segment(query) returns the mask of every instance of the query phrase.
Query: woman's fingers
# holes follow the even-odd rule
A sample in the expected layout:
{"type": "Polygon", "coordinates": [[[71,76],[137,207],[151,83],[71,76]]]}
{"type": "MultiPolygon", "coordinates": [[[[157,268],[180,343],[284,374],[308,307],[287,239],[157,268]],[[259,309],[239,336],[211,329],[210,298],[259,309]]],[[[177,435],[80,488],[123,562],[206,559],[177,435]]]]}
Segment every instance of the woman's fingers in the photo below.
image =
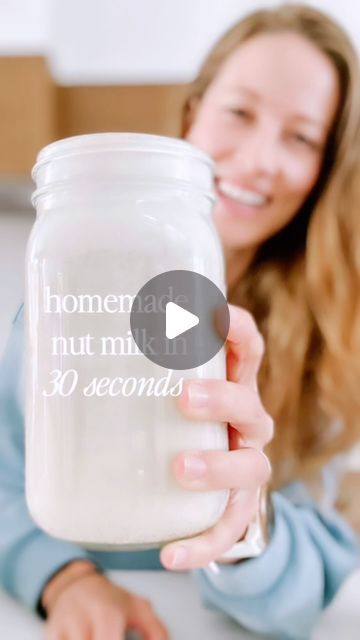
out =
{"type": "Polygon", "coordinates": [[[271,473],[270,462],[263,452],[252,448],[244,448],[231,451],[207,451],[186,452],[177,455],[173,462],[173,470],[179,483],[189,490],[204,491],[228,489],[239,487],[243,490],[254,490],[269,481],[271,473]]]}
{"type": "MultiPolygon", "coordinates": [[[[99,611],[99,615],[94,618],[91,640],[125,640],[126,636],[126,630],[130,628],[139,631],[143,640],[168,640],[168,635],[167,630],[155,612],[150,601],[142,597],[134,595],[129,604],[129,608],[126,615],[120,611],[118,616],[111,607],[108,612],[103,610],[99,611]]],[[[79,636],[76,640],[80,640],[79,636]]]]}
{"type": "MultiPolygon", "coordinates": [[[[53,625],[51,621],[46,623],[44,636],[45,640],[93,640],[90,626],[80,619],[73,619],[70,621],[64,622],[62,628],[58,625],[53,625]]],[[[117,639],[122,638],[118,634],[117,639]]],[[[111,635],[108,640],[112,640],[111,635]]]]}
{"type": "Polygon", "coordinates": [[[258,393],[256,379],[264,350],[264,342],[250,313],[237,307],[230,306],[230,314],[231,320],[228,338],[227,371],[228,380],[189,380],[184,383],[183,391],[177,399],[181,411],[189,418],[204,420],[212,420],[229,423],[233,427],[241,434],[242,440],[238,441],[238,446],[244,445],[262,448],[272,439],[274,429],[273,420],[265,410],[258,393]]]}
{"type": "Polygon", "coordinates": [[[192,538],[167,545],[161,550],[160,559],[166,568],[183,570],[204,567],[227,551],[244,533],[258,507],[259,488],[269,480],[271,473],[271,466],[262,449],[273,437],[273,421],[261,403],[257,387],[257,377],[264,351],[264,342],[250,313],[242,309],[230,305],[230,326],[227,344],[227,380],[190,380],[185,383],[182,394],[178,398],[179,408],[188,418],[228,423],[230,451],[187,451],[177,455],[173,462],[173,471],[179,483],[188,490],[205,491],[230,489],[230,498],[223,516],[212,528],[192,538]]]}
{"type": "Polygon", "coordinates": [[[231,381],[250,385],[253,389],[257,390],[257,376],[264,353],[264,341],[251,314],[243,308],[229,305],[230,315],[230,326],[227,339],[228,349],[228,367],[231,381]]]}
{"type": "Polygon", "coordinates": [[[181,411],[189,418],[224,422],[228,422],[241,433],[244,444],[261,448],[267,444],[273,437],[273,420],[266,412],[256,391],[245,385],[223,380],[192,380],[184,383],[182,394],[177,399],[181,411]]]}
{"type": "Polygon", "coordinates": [[[94,613],[94,617],[91,636],[89,636],[89,640],[112,640],[125,640],[126,634],[126,620],[123,614],[116,615],[113,609],[107,611],[100,611],[96,618],[94,613]]]}
{"type": "Polygon", "coordinates": [[[232,492],[227,508],[218,523],[203,533],[197,536],[166,545],[160,552],[160,560],[167,569],[176,570],[186,570],[204,567],[223,554],[242,537],[249,522],[255,514],[257,507],[257,497],[258,491],[237,491],[232,492]]]}
{"type": "Polygon", "coordinates": [[[130,611],[129,624],[130,627],[140,631],[141,637],[145,640],[169,640],[169,635],[166,627],[158,617],[150,601],[141,597],[134,599],[135,606],[132,617],[130,611]]]}

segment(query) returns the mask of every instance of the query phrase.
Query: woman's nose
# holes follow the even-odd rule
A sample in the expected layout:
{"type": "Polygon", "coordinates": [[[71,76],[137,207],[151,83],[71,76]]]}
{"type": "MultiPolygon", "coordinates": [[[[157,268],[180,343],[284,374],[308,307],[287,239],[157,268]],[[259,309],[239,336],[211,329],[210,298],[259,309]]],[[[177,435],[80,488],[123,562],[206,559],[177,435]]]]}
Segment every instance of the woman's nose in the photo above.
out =
{"type": "Polygon", "coordinates": [[[236,160],[239,164],[239,168],[248,174],[265,175],[263,176],[274,177],[278,174],[281,164],[281,152],[276,134],[273,132],[266,132],[262,130],[258,130],[257,132],[253,132],[247,136],[246,140],[240,141],[236,148],[235,152],[236,160]]]}

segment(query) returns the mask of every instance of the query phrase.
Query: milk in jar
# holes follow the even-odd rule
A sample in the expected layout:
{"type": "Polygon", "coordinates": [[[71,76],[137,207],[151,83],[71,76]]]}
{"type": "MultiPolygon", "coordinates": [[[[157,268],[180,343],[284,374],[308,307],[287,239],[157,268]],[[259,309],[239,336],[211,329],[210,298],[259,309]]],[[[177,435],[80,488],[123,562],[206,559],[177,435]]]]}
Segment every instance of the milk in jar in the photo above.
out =
{"type": "Polygon", "coordinates": [[[229,491],[194,492],[182,488],[172,475],[170,464],[175,455],[185,450],[228,449],[227,425],[214,422],[192,421],[181,414],[175,402],[183,378],[226,378],[224,347],[209,362],[188,370],[166,370],[139,352],[131,335],[129,320],[132,300],[147,280],[170,270],[190,270],[206,276],[225,293],[223,255],[212,219],[212,164],[207,156],[182,140],[142,134],[107,133],[79,136],[55,142],[41,150],[34,168],[36,219],[27,245],[25,309],[26,343],[26,494],[29,510],[38,525],[53,536],[94,549],[126,549],[150,547],[201,532],[217,522],[226,508],[229,491]]]}

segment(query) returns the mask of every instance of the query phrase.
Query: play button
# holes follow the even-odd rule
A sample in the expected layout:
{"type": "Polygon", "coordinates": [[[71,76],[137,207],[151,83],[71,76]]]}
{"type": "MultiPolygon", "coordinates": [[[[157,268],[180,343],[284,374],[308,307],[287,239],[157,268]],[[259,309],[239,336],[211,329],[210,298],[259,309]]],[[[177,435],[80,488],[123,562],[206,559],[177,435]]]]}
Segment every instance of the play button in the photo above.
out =
{"type": "Polygon", "coordinates": [[[183,370],[197,367],[212,359],[221,348],[226,340],[230,322],[228,305],[223,293],[211,280],[201,274],[186,270],[175,270],[162,273],[145,283],[133,300],[130,318],[130,324],[133,338],[140,351],[150,360],[159,365],[169,369],[183,370]]]}
{"type": "Polygon", "coordinates": [[[169,301],[166,305],[166,337],[169,339],[173,339],[199,324],[199,317],[183,308],[175,303],[169,301]]]}

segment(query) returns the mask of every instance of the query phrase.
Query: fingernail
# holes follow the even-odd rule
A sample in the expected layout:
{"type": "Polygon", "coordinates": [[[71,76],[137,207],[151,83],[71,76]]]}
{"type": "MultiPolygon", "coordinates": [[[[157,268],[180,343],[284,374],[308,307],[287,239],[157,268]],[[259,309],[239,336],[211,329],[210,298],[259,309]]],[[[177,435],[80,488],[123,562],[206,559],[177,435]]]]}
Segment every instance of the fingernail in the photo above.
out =
{"type": "Polygon", "coordinates": [[[195,479],[204,476],[207,470],[207,465],[205,461],[201,458],[197,456],[186,456],[184,459],[184,476],[189,479],[195,479]]]}
{"type": "Polygon", "coordinates": [[[172,563],[171,563],[173,567],[181,565],[186,560],[187,556],[187,551],[185,547],[181,545],[177,546],[174,554],[173,557],[172,563]]]}
{"type": "Polygon", "coordinates": [[[188,385],[188,395],[189,401],[192,407],[197,408],[201,408],[207,405],[209,397],[209,395],[204,385],[200,383],[194,382],[188,385]]]}

